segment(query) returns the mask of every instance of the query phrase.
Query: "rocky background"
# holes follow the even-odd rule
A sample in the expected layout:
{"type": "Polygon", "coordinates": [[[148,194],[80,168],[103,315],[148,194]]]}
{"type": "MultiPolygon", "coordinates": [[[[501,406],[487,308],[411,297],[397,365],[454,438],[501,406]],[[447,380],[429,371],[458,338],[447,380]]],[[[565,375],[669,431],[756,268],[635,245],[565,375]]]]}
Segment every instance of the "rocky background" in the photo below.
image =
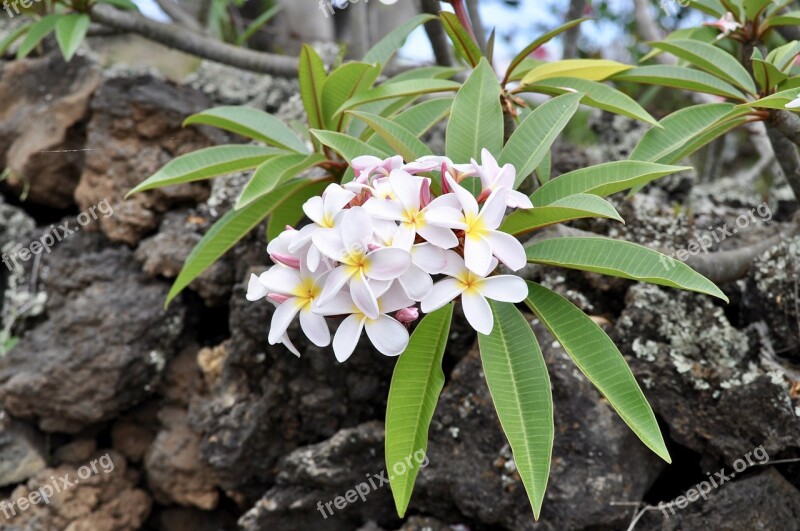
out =
{"type": "MultiPolygon", "coordinates": [[[[800,456],[800,238],[786,239],[763,254],[745,278],[724,286],[730,305],[703,296],[572,271],[531,267],[527,274],[565,295],[602,323],[626,356],[662,424],[674,462],[668,466],[647,451],[535,319],[531,323],[540,339],[552,379],[557,427],[551,478],[541,520],[536,524],[495,415],[471,332],[457,324],[445,358],[447,382],[430,431],[429,464],[420,474],[406,521],[398,520],[387,485],[325,519],[316,508],[383,470],[383,418],[393,362],[363,344],[347,363],[339,366],[330,352],[296,339],[304,355],[300,360],[265,342],[272,306],[244,301],[245,278],[269,264],[260,227],[165,310],[162,303],[184,260],[210,224],[229,209],[245,180],[238,175],[124,198],[126,192],[175,156],[211,145],[238,141],[210,128],[180,128],[185,116],[218,104],[249,104],[291,119],[303,119],[296,83],[205,63],[178,84],[147,69],[101,68],[97,58],[83,54],[66,66],[57,53],[40,58],[0,63],[0,168],[9,168],[0,197],[0,247],[6,252],[39,238],[54,225],[80,228],[44,254],[12,268],[0,267],[2,331],[19,340],[0,361],[0,498],[10,503],[108,453],[114,472],[100,472],[52,499],[0,521],[1,530],[369,530],[624,530],[637,518],[635,529],[799,529],[800,515],[800,463],[784,462],[800,456]],[[752,466],[702,499],[665,516],[656,505],[669,502],[761,445],[771,462],[752,466]],[[77,215],[106,200],[114,211],[80,227],[77,215]]],[[[731,177],[704,183],[692,172],[669,178],[630,200],[613,199],[628,223],[589,222],[579,227],[667,250],[685,249],[696,230],[720,226],[767,200],[773,218],[723,242],[718,249],[735,248],[774,235],[798,210],[787,187],[778,183],[768,196],[736,175],[741,163],[735,148],[723,161],[731,177]]],[[[589,150],[559,143],[553,157],[557,174],[591,163],[624,158],[643,131],[638,123],[594,113],[589,121],[600,142],[589,150]]],[[[439,132],[429,139],[433,146],[442,142],[439,132]]]]}

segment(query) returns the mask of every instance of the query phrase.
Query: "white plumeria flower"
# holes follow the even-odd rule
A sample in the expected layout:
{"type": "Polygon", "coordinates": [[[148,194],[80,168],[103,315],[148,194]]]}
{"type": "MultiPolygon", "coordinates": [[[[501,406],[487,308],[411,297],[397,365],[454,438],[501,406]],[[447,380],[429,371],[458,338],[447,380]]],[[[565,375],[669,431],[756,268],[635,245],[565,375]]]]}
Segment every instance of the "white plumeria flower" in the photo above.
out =
{"type": "Polygon", "coordinates": [[[395,233],[392,245],[409,251],[414,244],[417,233],[428,242],[446,250],[458,246],[458,240],[451,229],[433,225],[427,223],[425,217],[427,213],[440,207],[459,208],[458,198],[453,194],[441,195],[422,208],[421,201],[424,179],[415,177],[401,170],[394,170],[388,178],[395,201],[376,197],[371,198],[364,204],[364,208],[375,218],[396,221],[400,223],[399,227],[395,233]]]}
{"type": "Polygon", "coordinates": [[[483,149],[481,154],[482,164],[478,165],[476,161],[472,159],[472,165],[482,182],[483,195],[487,196],[493,192],[502,189],[508,190],[508,195],[506,205],[510,208],[519,208],[528,209],[534,207],[529,197],[522,193],[513,189],[516,177],[516,170],[514,166],[510,164],[505,164],[501,169],[496,160],[487,149],[483,149]]]}
{"type": "Polygon", "coordinates": [[[252,301],[266,297],[278,306],[273,315],[269,336],[269,344],[275,344],[282,341],[291,322],[299,314],[301,328],[307,337],[317,346],[324,347],[330,344],[330,332],[324,317],[313,312],[314,303],[322,291],[325,277],[328,271],[313,273],[301,262],[299,270],[281,265],[276,265],[258,277],[251,275],[247,298],[252,301]]]}
{"type": "Polygon", "coordinates": [[[396,319],[385,314],[393,313],[408,308],[415,302],[408,298],[402,288],[396,283],[391,283],[378,294],[379,313],[373,318],[363,313],[347,292],[340,292],[317,311],[325,315],[348,315],[340,325],[333,339],[333,349],[338,362],[345,362],[352,354],[365,328],[367,336],[378,351],[387,356],[399,356],[406,348],[409,341],[409,333],[406,327],[396,319]]]}
{"type": "Polygon", "coordinates": [[[309,245],[314,234],[321,230],[331,230],[335,228],[345,206],[355,198],[356,194],[336,184],[330,184],[323,193],[323,195],[310,198],[303,206],[303,211],[314,223],[304,226],[293,238],[287,249],[291,253],[297,253],[308,245],[306,260],[309,270],[316,271],[322,256],[314,245],[309,245]]]}
{"type": "Polygon", "coordinates": [[[371,177],[374,175],[385,177],[389,175],[393,170],[401,169],[411,174],[426,172],[438,169],[439,165],[433,161],[426,162],[421,159],[407,164],[405,164],[401,156],[395,156],[384,160],[374,156],[362,156],[352,159],[351,166],[355,172],[355,183],[369,184],[371,177]]]}
{"type": "Polygon", "coordinates": [[[719,20],[709,23],[704,23],[704,25],[718,28],[722,33],[717,36],[717,40],[721,39],[742,27],[741,23],[735,21],[733,14],[730,12],[726,12],[719,20]]]}
{"type": "Polygon", "coordinates": [[[514,272],[526,266],[527,260],[523,246],[517,239],[506,233],[496,230],[501,224],[505,214],[508,190],[500,189],[491,194],[481,209],[473,195],[454,181],[449,174],[444,174],[447,181],[457,197],[464,212],[446,207],[440,207],[428,213],[426,218],[429,223],[458,230],[464,230],[464,256],[467,268],[479,275],[486,276],[492,271],[491,263],[493,255],[514,272]]]}
{"type": "Polygon", "coordinates": [[[382,282],[391,281],[404,274],[411,264],[411,256],[407,250],[391,247],[386,247],[370,250],[374,240],[372,219],[362,207],[354,207],[346,210],[336,230],[314,232],[313,243],[323,254],[341,264],[329,273],[322,293],[317,304],[321,306],[327,303],[349,283],[353,301],[363,313],[372,319],[376,319],[379,313],[378,303],[372,284],[378,285],[382,282]]]}
{"type": "Polygon", "coordinates": [[[486,278],[471,271],[466,267],[463,259],[453,251],[447,251],[447,257],[448,267],[446,272],[449,277],[435,284],[431,293],[421,304],[421,308],[424,313],[430,313],[440,308],[460,295],[465,315],[470,325],[479,332],[485,335],[491,333],[494,324],[493,317],[487,298],[503,302],[516,303],[521,302],[528,294],[527,286],[524,280],[514,275],[500,275],[486,278]]]}

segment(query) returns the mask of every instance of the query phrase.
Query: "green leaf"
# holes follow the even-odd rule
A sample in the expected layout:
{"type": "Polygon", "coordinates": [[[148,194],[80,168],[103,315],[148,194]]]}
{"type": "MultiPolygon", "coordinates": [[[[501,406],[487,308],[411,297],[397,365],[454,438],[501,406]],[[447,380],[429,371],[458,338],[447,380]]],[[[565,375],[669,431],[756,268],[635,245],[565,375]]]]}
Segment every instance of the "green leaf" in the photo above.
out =
{"type": "Polygon", "coordinates": [[[385,457],[387,470],[394,470],[395,464],[402,463],[408,472],[401,475],[395,473],[390,477],[391,487],[399,517],[404,518],[418,472],[421,459],[417,459],[418,454],[425,454],[428,446],[428,434],[432,417],[445,382],[445,378],[442,368],[442,360],[449,336],[454,304],[449,304],[425,316],[413,333],[407,348],[399,358],[394,370],[386,410],[385,433],[385,457]],[[409,457],[415,457],[411,462],[417,466],[409,466],[409,457]]]}
{"type": "Polygon", "coordinates": [[[478,45],[463,25],[455,14],[447,12],[441,12],[440,17],[445,30],[450,38],[458,55],[464,59],[471,67],[477,67],[483,55],[478,45]]]}
{"type": "Polygon", "coordinates": [[[85,14],[68,14],[60,17],[56,25],[56,38],[65,61],[69,62],[76,52],[86,35],[91,21],[89,16],[85,14]]]}
{"type": "Polygon", "coordinates": [[[720,18],[727,10],[720,4],[719,0],[688,0],[691,6],[705,13],[713,16],[716,18],[720,18]]]}
{"type": "Polygon", "coordinates": [[[364,155],[370,155],[382,158],[387,158],[389,154],[375,147],[369,145],[358,139],[345,134],[327,131],[317,130],[310,130],[311,134],[323,144],[329,147],[341,155],[350,164],[353,158],[364,155]]]}
{"type": "Polygon", "coordinates": [[[171,288],[166,301],[167,305],[184,289],[230,249],[272,212],[279,207],[299,190],[317,184],[312,181],[300,180],[295,182],[287,184],[240,210],[231,210],[214,224],[190,253],[181,272],[171,288]]]}
{"type": "Polygon", "coordinates": [[[451,81],[435,79],[417,79],[413,80],[401,81],[390,83],[385,83],[379,86],[355,95],[347,101],[336,111],[336,115],[345,111],[371,102],[407,96],[417,96],[425,94],[444,92],[453,92],[461,89],[461,84],[451,81]]]}
{"type": "Polygon", "coordinates": [[[792,41],[788,43],[772,50],[767,56],[767,60],[776,66],[781,71],[787,74],[789,74],[796,58],[800,52],[800,41],[792,41]]]}
{"type": "MultiPolygon", "coordinates": [[[[447,98],[429,100],[409,108],[392,118],[393,122],[409,131],[417,138],[426,133],[435,125],[449,115],[454,100],[447,98]]],[[[392,149],[390,145],[378,135],[372,135],[366,143],[388,152],[392,149]]]]}
{"type": "Polygon", "coordinates": [[[551,179],[552,163],[552,153],[549,151],[547,151],[541,163],[537,167],[535,171],[541,185],[545,184],[551,179]]]}
{"type": "Polygon", "coordinates": [[[234,209],[241,209],[259,199],[298,174],[326,160],[324,156],[317,154],[310,155],[296,154],[288,154],[270,158],[257,167],[250,180],[241,193],[234,209]]]}
{"type": "Polygon", "coordinates": [[[775,65],[758,58],[753,58],[751,61],[754,76],[759,85],[764,91],[768,91],[779,84],[788,79],[788,75],[780,71],[775,65]]]}
{"type": "Polygon", "coordinates": [[[503,132],[503,114],[500,102],[500,86],[494,71],[486,60],[482,59],[479,65],[472,73],[456,95],[446,133],[446,155],[456,163],[468,163],[471,158],[480,159],[481,148],[486,148],[491,153],[498,153],[502,150],[503,132]]]}
{"type": "Polygon", "coordinates": [[[534,243],[525,249],[529,262],[581,270],[687,290],[714,296],[728,302],[727,298],[717,286],[682,262],[650,249],[630,242],[598,237],[569,237],[550,239],[534,243]]]}
{"type": "Polygon", "coordinates": [[[412,161],[427,155],[432,155],[432,151],[409,130],[391,120],[386,119],[376,115],[354,111],[347,111],[352,115],[365,122],[381,136],[391,147],[396,153],[402,156],[405,161],[412,161]]]}
{"type": "Polygon", "coordinates": [[[152,176],[131,190],[126,197],[139,192],[171,185],[196,181],[231,173],[253,169],[269,158],[286,153],[280,150],[248,145],[226,145],[207,148],[177,157],[168,163],[152,176]]]}
{"type": "Polygon", "coordinates": [[[800,11],[791,11],[786,13],[779,15],[771,17],[767,20],[767,27],[787,26],[795,26],[800,25],[800,11]]]}
{"type": "Polygon", "coordinates": [[[22,59],[32,52],[44,38],[55,29],[56,25],[61,17],[61,15],[50,14],[42,18],[42,19],[30,26],[26,34],[17,51],[16,59],[22,59]]]}
{"type": "Polygon", "coordinates": [[[553,62],[544,63],[529,71],[522,80],[522,86],[530,85],[545,79],[556,77],[573,77],[595,81],[602,81],[617,73],[627,70],[633,67],[615,61],[600,59],[570,59],[553,62]]]}
{"type": "Polygon", "coordinates": [[[539,92],[552,95],[558,95],[570,92],[579,92],[585,94],[582,100],[584,104],[614,113],[630,117],[657,126],[657,120],[653,117],[634,100],[618,90],[605,84],[593,81],[566,77],[558,77],[543,80],[524,89],[530,92],[539,92]]]}
{"type": "Polygon", "coordinates": [[[583,94],[579,93],[568,93],[547,101],[531,112],[520,124],[508,141],[500,154],[498,161],[502,165],[511,163],[517,170],[515,185],[516,189],[542,161],[554,142],[577,110],[583,94]]]}
{"type": "Polygon", "coordinates": [[[267,240],[270,241],[278,237],[286,228],[286,226],[295,226],[304,218],[305,214],[302,207],[306,201],[312,197],[322,194],[326,187],[330,184],[329,181],[318,181],[307,187],[302,188],[293,193],[288,195],[279,208],[275,209],[269,218],[267,225],[267,240]]]}
{"type": "Polygon", "coordinates": [[[800,96],[800,91],[796,88],[792,88],[771,95],[748,103],[745,106],[757,108],[765,108],[781,110],[787,110],[785,106],[796,98],[800,96]]]}
{"type": "Polygon", "coordinates": [[[524,485],[536,519],[539,517],[549,475],[554,434],[552,394],[545,361],[529,323],[513,304],[489,301],[494,317],[494,327],[490,335],[479,334],[479,344],[485,377],[502,427],[510,444],[517,469],[524,485]]]}
{"type": "Polygon", "coordinates": [[[306,44],[302,48],[299,60],[298,74],[301,96],[309,121],[309,128],[316,129],[321,129],[325,127],[325,123],[322,105],[322,88],[327,77],[324,65],[320,57],[312,47],[306,44]]]}
{"type": "Polygon", "coordinates": [[[637,186],[643,185],[655,179],[674,173],[691,169],[690,167],[676,166],[630,160],[624,160],[600,164],[572,171],[549,181],[531,195],[532,202],[537,207],[551,204],[574,194],[591,194],[599,196],[607,196],[637,186]]]}
{"type": "Polygon", "coordinates": [[[5,36],[0,42],[0,57],[2,57],[10,47],[15,42],[21,37],[29,31],[32,26],[32,24],[28,25],[24,25],[17,28],[5,36]]]}
{"type": "Polygon", "coordinates": [[[244,46],[256,33],[260,29],[272,19],[276,15],[280,12],[282,8],[280,4],[275,4],[260,15],[240,34],[236,40],[237,46],[244,46]]]}
{"type": "Polygon", "coordinates": [[[650,43],[653,46],[668,52],[718,77],[743,89],[752,95],[757,92],[752,78],[738,60],[728,53],[713,45],[696,40],[680,39],[678,40],[668,40],[650,43]]]}
{"type": "Polygon", "coordinates": [[[760,15],[764,10],[772,4],[774,4],[774,0],[744,0],[743,5],[745,12],[746,19],[751,21],[755,21],[756,17],[760,15]]]}
{"type": "Polygon", "coordinates": [[[558,35],[576,26],[585,21],[590,19],[588,16],[582,18],[570,21],[558,27],[553,30],[542,35],[532,42],[516,55],[510,64],[503,82],[503,87],[511,79],[518,66],[526,59],[537,49],[558,35]]]}
{"type": "Polygon", "coordinates": [[[183,126],[194,125],[207,125],[220,128],[233,133],[271,145],[300,153],[308,153],[308,149],[303,141],[282,121],[276,117],[258,109],[242,106],[222,106],[213,108],[191,116],[185,120],[183,126]]]}
{"type": "Polygon", "coordinates": [[[654,65],[634,68],[615,75],[609,78],[613,81],[623,81],[677,88],[717,95],[740,101],[746,101],[745,95],[733,86],[708,73],[701,71],[679,66],[665,65],[654,65]]]}
{"type": "Polygon", "coordinates": [[[425,14],[421,14],[416,16],[394,29],[374,45],[365,55],[363,61],[367,63],[386,65],[403,45],[408,37],[416,28],[425,23],[436,19],[435,15],[425,14]]]}
{"type": "Polygon", "coordinates": [[[324,83],[322,93],[323,113],[327,129],[342,132],[345,118],[344,113],[334,117],[339,107],[355,95],[371,87],[380,73],[380,66],[363,63],[348,63],[336,69],[324,83]]]}
{"type": "Polygon", "coordinates": [[[588,380],[594,384],[614,409],[645,445],[669,464],[671,459],[654,414],[625,359],[605,332],[578,308],[562,296],[538,284],[528,281],[529,295],[525,301],[528,306],[562,346],[588,380]]]}
{"type": "Polygon", "coordinates": [[[617,220],[624,223],[624,221],[612,205],[597,195],[587,194],[576,194],[564,198],[547,205],[524,210],[520,209],[515,211],[506,217],[499,229],[513,235],[519,235],[551,225],[576,219],[597,217],[617,220]]]}

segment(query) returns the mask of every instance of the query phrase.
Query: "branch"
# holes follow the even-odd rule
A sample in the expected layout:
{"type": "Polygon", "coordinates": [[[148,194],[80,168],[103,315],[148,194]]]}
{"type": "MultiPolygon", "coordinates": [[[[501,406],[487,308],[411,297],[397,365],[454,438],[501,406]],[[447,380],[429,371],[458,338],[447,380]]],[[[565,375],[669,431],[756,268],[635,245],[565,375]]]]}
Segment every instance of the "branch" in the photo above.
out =
{"type": "MultiPolygon", "coordinates": [[[[450,53],[448,41],[440,20],[433,20],[425,24],[425,30],[431,43],[437,64],[441,66],[452,66],[453,62],[450,53]]],[[[421,0],[421,12],[438,16],[440,6],[438,0],[421,0]]]]}
{"type": "Polygon", "coordinates": [[[197,20],[189,14],[178,4],[172,0],[154,0],[157,4],[174,22],[191,30],[197,32],[201,32],[202,28],[197,20]]]}
{"type": "MultiPolygon", "coordinates": [[[[580,34],[580,24],[570,29],[564,34],[563,41],[563,59],[575,59],[578,55],[578,49],[577,45],[580,34]]],[[[570,4],[565,16],[565,22],[569,22],[576,19],[580,18],[586,7],[586,0],[571,0],[570,4]]]]}
{"type": "Polygon", "coordinates": [[[800,202],[800,156],[798,153],[797,146],[774,125],[771,123],[767,128],[768,137],[775,153],[775,157],[784,173],[785,178],[794,192],[795,198],[800,202]]]}
{"type": "Polygon", "coordinates": [[[118,30],[132,32],[171,48],[206,59],[251,71],[285,77],[297,77],[297,59],[291,57],[254,51],[229,45],[178,26],[160,23],[146,18],[136,13],[124,12],[107,5],[95,5],[90,12],[92,20],[118,30]]]}
{"type": "Polygon", "coordinates": [[[795,144],[800,146],[800,117],[789,111],[781,110],[773,111],[772,119],[775,126],[784,136],[795,144]]]}

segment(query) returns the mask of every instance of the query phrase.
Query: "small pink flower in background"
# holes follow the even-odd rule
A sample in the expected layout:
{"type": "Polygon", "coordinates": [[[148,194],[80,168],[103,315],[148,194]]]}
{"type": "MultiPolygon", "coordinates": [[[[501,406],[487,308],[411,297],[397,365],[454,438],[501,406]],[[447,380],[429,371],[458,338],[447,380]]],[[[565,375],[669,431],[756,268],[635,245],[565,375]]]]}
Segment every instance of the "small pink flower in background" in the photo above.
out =
{"type": "Polygon", "coordinates": [[[735,21],[733,14],[730,12],[726,12],[720,19],[714,22],[707,22],[703,24],[710,27],[715,27],[722,32],[717,38],[718,40],[725,37],[741,28],[742,26],[739,22],[735,21]]]}

